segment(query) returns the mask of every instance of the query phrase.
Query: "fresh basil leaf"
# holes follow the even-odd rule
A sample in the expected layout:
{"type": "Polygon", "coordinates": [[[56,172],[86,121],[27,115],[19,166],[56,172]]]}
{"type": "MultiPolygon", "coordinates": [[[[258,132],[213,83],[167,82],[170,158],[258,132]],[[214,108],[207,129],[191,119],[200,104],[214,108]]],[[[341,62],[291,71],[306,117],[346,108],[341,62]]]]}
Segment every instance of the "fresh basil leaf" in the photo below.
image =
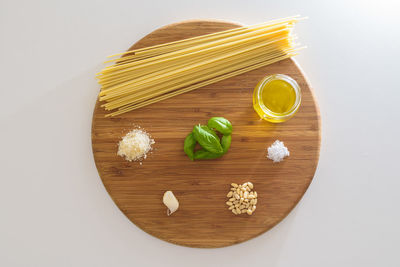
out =
{"type": "Polygon", "coordinates": [[[203,149],[199,150],[194,153],[194,159],[198,160],[199,159],[213,159],[221,157],[224,154],[220,153],[214,153],[207,151],[203,149]]]}
{"type": "Polygon", "coordinates": [[[223,149],[223,150],[224,155],[228,150],[231,144],[231,139],[232,141],[231,135],[224,135],[221,139],[221,145],[223,149]]]}
{"type": "Polygon", "coordinates": [[[201,128],[211,134],[220,141],[220,139],[215,131],[211,129],[206,125],[200,125],[201,128]]]}
{"type": "Polygon", "coordinates": [[[193,162],[194,159],[194,149],[196,145],[196,140],[193,135],[193,133],[191,133],[185,138],[184,145],[184,151],[187,155],[193,162]]]}
{"type": "Polygon", "coordinates": [[[198,143],[202,146],[202,148],[210,152],[215,153],[223,153],[223,150],[218,137],[215,133],[209,132],[213,130],[209,129],[207,126],[196,125],[193,129],[193,133],[194,137],[198,143]]]}
{"type": "Polygon", "coordinates": [[[226,119],[222,117],[212,117],[208,122],[208,126],[209,128],[213,128],[215,129],[224,135],[230,135],[232,132],[232,125],[229,120],[226,119]]]}

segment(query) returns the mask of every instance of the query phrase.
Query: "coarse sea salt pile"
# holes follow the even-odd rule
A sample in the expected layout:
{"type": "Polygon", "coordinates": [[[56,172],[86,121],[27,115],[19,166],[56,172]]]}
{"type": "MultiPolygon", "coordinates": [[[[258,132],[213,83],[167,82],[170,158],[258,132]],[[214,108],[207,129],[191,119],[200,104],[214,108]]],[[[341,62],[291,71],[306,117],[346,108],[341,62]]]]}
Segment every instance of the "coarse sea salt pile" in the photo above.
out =
{"type": "Polygon", "coordinates": [[[271,159],[275,163],[282,161],[284,157],[289,156],[290,154],[288,149],[284,145],[284,143],[278,140],[276,140],[268,149],[268,153],[267,158],[271,159]]]}

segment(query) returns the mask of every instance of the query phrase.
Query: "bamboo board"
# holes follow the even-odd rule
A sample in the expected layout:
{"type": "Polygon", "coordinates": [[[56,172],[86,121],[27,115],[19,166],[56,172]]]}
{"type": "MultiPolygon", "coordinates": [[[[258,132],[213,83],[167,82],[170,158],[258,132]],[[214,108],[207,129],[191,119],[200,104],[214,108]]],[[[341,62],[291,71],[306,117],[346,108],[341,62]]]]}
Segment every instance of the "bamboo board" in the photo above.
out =
{"type": "MultiPolygon", "coordinates": [[[[95,162],[104,186],[120,210],[136,225],[148,233],[163,240],[184,246],[213,248],[227,246],[248,240],[261,234],[270,229],[284,218],[294,207],[304,194],[313,178],[318,162],[320,146],[320,120],[318,108],[308,83],[298,65],[290,58],[277,63],[183,94],[113,118],[104,118],[105,112],[98,101],[94,110],[92,126],[92,144],[95,162]],[[302,89],[302,104],[296,116],[285,123],[273,124],[259,119],[252,106],[252,94],[255,86],[264,76],[277,73],[286,74],[295,79],[302,89]],[[228,152],[221,159],[191,162],[183,152],[183,141],[194,125],[199,123],[206,124],[208,119],[214,116],[224,116],[233,123],[232,145],[228,152]],[[117,155],[118,141],[136,125],[141,125],[155,140],[154,150],[142,164],[126,161],[117,155]],[[240,183],[252,181],[258,194],[257,210],[252,216],[244,215],[236,216],[226,209],[226,196],[232,182],[240,183]],[[290,151],[290,156],[280,163],[276,164],[266,158],[266,149],[277,139],[283,141],[290,151]],[[163,192],[172,190],[180,202],[179,210],[171,216],[166,216],[166,208],[162,203],[163,192]]],[[[200,21],[196,20],[172,24],[156,30],[137,42],[131,49],[144,47],[238,27],[237,24],[218,21],[200,21]]]]}

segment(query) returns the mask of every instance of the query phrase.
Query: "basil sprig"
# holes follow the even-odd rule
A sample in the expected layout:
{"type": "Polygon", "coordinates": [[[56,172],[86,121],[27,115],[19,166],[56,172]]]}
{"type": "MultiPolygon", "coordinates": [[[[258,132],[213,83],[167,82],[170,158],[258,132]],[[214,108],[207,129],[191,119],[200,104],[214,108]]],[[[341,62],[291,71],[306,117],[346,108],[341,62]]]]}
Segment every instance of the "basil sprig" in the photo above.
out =
{"type": "Polygon", "coordinates": [[[198,125],[194,126],[193,131],[186,138],[184,142],[184,151],[188,156],[191,160],[202,159],[213,159],[218,158],[227,153],[231,143],[231,139],[232,127],[231,123],[226,119],[222,117],[212,117],[208,122],[208,126],[204,125],[198,125]],[[203,148],[194,152],[194,150],[197,143],[203,148]],[[221,139],[213,129],[217,130],[219,132],[223,135],[221,139]]]}

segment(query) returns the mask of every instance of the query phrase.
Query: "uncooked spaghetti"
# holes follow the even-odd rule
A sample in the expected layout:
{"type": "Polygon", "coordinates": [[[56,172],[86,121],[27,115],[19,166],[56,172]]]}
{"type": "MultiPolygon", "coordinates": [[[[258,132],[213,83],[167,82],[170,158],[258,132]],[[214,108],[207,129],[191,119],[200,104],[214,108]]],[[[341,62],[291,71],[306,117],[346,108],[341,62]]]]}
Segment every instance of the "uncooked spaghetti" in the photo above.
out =
{"type": "Polygon", "coordinates": [[[251,26],[242,27],[187,39],[129,51],[112,56],[123,56],[109,60],[113,64],[103,69],[97,76],[101,89],[98,99],[104,103],[100,105],[110,112],[105,116],[116,116],[192,90],[268,65],[295,55],[300,48],[296,48],[291,32],[294,24],[300,19],[296,16],[251,26]]]}

